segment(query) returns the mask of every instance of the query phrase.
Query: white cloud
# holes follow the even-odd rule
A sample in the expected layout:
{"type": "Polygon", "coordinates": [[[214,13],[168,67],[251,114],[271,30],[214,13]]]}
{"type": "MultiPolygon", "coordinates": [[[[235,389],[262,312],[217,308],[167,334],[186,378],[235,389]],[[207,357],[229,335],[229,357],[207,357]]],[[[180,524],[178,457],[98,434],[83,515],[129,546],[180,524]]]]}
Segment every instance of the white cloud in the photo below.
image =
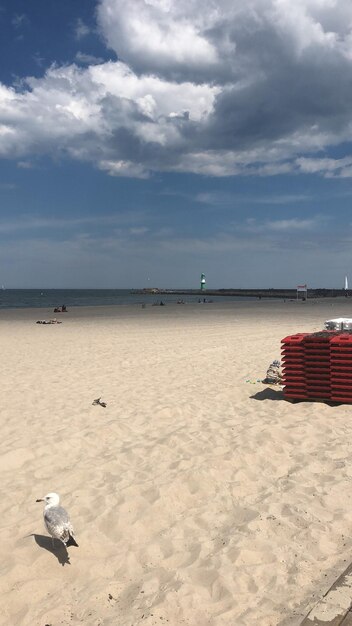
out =
{"type": "Polygon", "coordinates": [[[18,161],[17,163],[17,167],[21,169],[33,169],[34,166],[32,162],[30,161],[18,161]]]}
{"type": "Polygon", "coordinates": [[[129,230],[129,233],[134,236],[141,236],[145,235],[148,231],[149,229],[146,227],[138,227],[134,228],[130,228],[129,230]]]}
{"type": "Polygon", "coordinates": [[[22,28],[22,26],[23,26],[29,23],[28,17],[24,13],[22,14],[15,14],[12,19],[12,23],[15,29],[18,30],[22,28]]]}
{"type": "Polygon", "coordinates": [[[108,96],[114,96],[118,98],[123,98],[136,103],[140,111],[155,121],[163,117],[175,118],[178,114],[184,120],[184,110],[188,111],[190,120],[200,121],[212,111],[214,99],[219,92],[219,88],[206,84],[197,86],[189,82],[178,83],[156,77],[152,75],[138,76],[124,63],[109,62],[104,64],[90,68],[90,76],[93,83],[99,88],[101,97],[108,96]]]}
{"type": "Polygon", "coordinates": [[[224,68],[228,76],[238,76],[238,72],[250,80],[246,70],[253,70],[257,60],[257,77],[268,57],[279,46],[295,58],[300,57],[313,48],[317,48],[328,53],[335,49],[342,53],[351,54],[351,38],[352,8],[349,0],[253,0],[245,3],[241,0],[180,0],[176,3],[169,0],[136,0],[127,4],[122,0],[100,0],[98,12],[100,26],[109,45],[122,58],[139,72],[160,72],[167,75],[190,71],[201,75],[205,68],[218,80],[220,68],[224,68]]]}
{"type": "Polygon", "coordinates": [[[249,204],[254,205],[280,205],[295,204],[303,202],[312,201],[312,196],[307,194],[282,194],[252,195],[248,193],[245,194],[219,191],[214,191],[210,192],[203,192],[196,194],[194,201],[213,206],[226,206],[249,204]]]}
{"type": "MultiPolygon", "coordinates": [[[[302,233],[316,233],[324,230],[329,220],[325,217],[320,215],[316,215],[305,219],[304,218],[292,217],[284,219],[266,220],[262,220],[255,218],[247,218],[243,226],[236,224],[236,228],[256,235],[260,235],[265,238],[269,235],[271,238],[273,235],[277,238],[276,232],[282,235],[287,235],[295,239],[302,233]]],[[[281,245],[285,245],[284,241],[281,245]]]]}
{"type": "MultiPolygon", "coordinates": [[[[352,140],[352,3],[343,0],[251,0],[245,4],[242,0],[135,0],[127,4],[121,0],[100,0],[98,7],[99,23],[102,35],[121,61],[107,62],[79,51],[75,59],[82,65],[51,66],[41,78],[28,77],[12,88],[0,84],[0,156],[29,161],[38,155],[69,155],[74,158],[89,161],[111,175],[145,177],[156,171],[191,172],[207,176],[257,175],[271,176],[289,173],[313,173],[332,177],[351,177],[352,160],[317,159],[316,154],[352,140]]],[[[78,40],[89,34],[90,28],[79,19],[74,27],[78,40]]]]}
{"type": "Polygon", "coordinates": [[[76,22],[74,30],[76,39],[79,40],[83,39],[85,37],[90,34],[90,29],[84,22],[81,18],[78,18],[76,22]]]}
{"type": "Polygon", "coordinates": [[[100,57],[97,57],[93,55],[84,53],[80,51],[78,51],[75,56],[75,60],[79,63],[83,64],[84,65],[91,65],[100,64],[105,60],[100,57]]]}
{"type": "Polygon", "coordinates": [[[292,218],[288,219],[284,219],[272,221],[267,222],[267,228],[274,231],[285,231],[289,232],[296,231],[304,231],[309,230],[316,227],[316,219],[303,219],[292,218]]]}
{"type": "Polygon", "coordinates": [[[169,75],[170,71],[180,69],[204,67],[211,65],[218,65],[220,61],[215,47],[204,34],[203,30],[214,23],[211,15],[217,15],[217,8],[210,9],[210,2],[204,2],[201,7],[195,0],[187,2],[180,0],[176,3],[163,0],[155,0],[151,1],[137,0],[127,3],[122,0],[104,0],[100,3],[99,12],[99,22],[109,45],[116,53],[139,71],[160,71],[169,75]]]}
{"type": "Polygon", "coordinates": [[[311,158],[303,157],[296,160],[299,171],[310,174],[320,174],[327,178],[337,177],[338,178],[352,177],[352,157],[345,157],[340,159],[326,158],[311,158]]]}
{"type": "Polygon", "coordinates": [[[36,152],[62,153],[66,151],[74,157],[91,160],[114,175],[133,175],[133,170],[139,175],[150,167],[155,167],[153,163],[139,164],[128,156],[132,144],[140,143],[164,146],[169,149],[182,143],[182,125],[201,120],[210,114],[217,89],[213,86],[171,83],[152,76],[138,78],[124,63],[110,62],[85,69],[73,65],[61,68],[53,67],[48,70],[42,79],[30,78],[26,81],[28,88],[20,91],[2,86],[0,90],[0,134],[2,138],[0,154],[11,157],[22,156],[36,152]],[[175,110],[180,112],[180,118],[174,115],[175,110]],[[188,112],[186,117],[183,113],[185,108],[188,112]]]}
{"type": "Polygon", "coordinates": [[[104,160],[99,162],[99,168],[102,170],[107,171],[110,176],[140,178],[148,178],[148,172],[141,165],[127,161],[106,161],[104,160]]]}
{"type": "MultiPolygon", "coordinates": [[[[15,220],[4,219],[0,219],[0,234],[6,234],[24,231],[51,231],[50,239],[57,237],[57,232],[60,228],[61,231],[82,232],[83,227],[87,230],[97,231],[97,227],[108,229],[111,234],[112,229],[132,229],[147,228],[139,226],[140,222],[147,218],[145,213],[137,211],[122,211],[117,214],[101,214],[98,216],[90,216],[49,218],[36,216],[20,215],[15,220]]],[[[15,185],[3,183],[0,187],[4,189],[14,189],[15,185]]]]}

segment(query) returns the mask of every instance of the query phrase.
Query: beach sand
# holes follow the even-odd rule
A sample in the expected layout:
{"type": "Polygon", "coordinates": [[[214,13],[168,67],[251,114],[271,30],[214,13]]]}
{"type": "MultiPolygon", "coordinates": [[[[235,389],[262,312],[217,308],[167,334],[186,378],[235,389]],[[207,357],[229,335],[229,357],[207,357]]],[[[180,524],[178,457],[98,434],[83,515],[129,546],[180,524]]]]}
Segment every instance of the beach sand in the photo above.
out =
{"type": "Polygon", "coordinates": [[[35,320],[53,317],[52,310],[0,311],[1,378],[0,588],[1,602],[0,625],[49,626],[84,624],[88,626],[128,626],[166,624],[170,626],[295,626],[351,561],[352,497],[352,406],[285,401],[279,388],[261,384],[271,360],[280,359],[280,340],[288,334],[321,330],[325,319],[352,315],[350,300],[291,302],[263,301],[159,307],[113,307],[76,309],[60,315],[61,325],[35,325],[35,320]],[[73,521],[79,547],[68,547],[69,563],[64,550],[52,551],[42,519],[42,505],[34,501],[52,491],[58,492],[73,521]],[[91,405],[100,395],[108,407],[91,405]]]}

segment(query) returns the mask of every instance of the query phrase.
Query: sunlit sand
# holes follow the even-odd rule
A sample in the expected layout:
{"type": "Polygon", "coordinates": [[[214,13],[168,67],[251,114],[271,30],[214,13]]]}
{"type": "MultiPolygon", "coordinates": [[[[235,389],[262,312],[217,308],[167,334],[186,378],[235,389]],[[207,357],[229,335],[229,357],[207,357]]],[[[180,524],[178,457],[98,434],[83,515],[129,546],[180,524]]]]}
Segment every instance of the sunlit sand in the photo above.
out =
{"type": "Polygon", "coordinates": [[[321,330],[325,319],[350,315],[348,300],[305,303],[262,301],[186,306],[93,308],[69,310],[59,325],[37,326],[35,320],[52,316],[50,310],[1,311],[0,332],[2,362],[0,536],[2,549],[0,590],[2,599],[1,624],[28,626],[71,624],[118,626],[165,624],[172,626],[279,626],[298,625],[314,602],[347,566],[352,545],[351,468],[352,406],[308,402],[294,403],[284,401],[280,387],[261,384],[269,364],[280,357],[280,340],[288,334],[321,330]],[[79,547],[68,547],[69,561],[60,559],[43,524],[41,507],[34,501],[47,492],[59,492],[75,524],[79,547]],[[100,397],[107,407],[92,402],[100,397]]]}

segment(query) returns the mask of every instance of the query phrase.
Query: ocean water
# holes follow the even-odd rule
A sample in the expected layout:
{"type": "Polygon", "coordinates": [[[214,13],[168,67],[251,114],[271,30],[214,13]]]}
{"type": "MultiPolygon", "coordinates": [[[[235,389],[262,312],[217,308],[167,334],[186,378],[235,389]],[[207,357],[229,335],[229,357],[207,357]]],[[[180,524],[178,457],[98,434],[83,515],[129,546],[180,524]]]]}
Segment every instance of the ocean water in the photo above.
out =
{"type": "MultiPolygon", "coordinates": [[[[6,289],[0,289],[0,309],[19,308],[45,308],[66,305],[67,308],[81,306],[94,306],[146,304],[160,303],[161,300],[166,303],[175,303],[181,299],[185,302],[198,302],[200,295],[180,295],[139,294],[133,293],[129,290],[113,289],[6,289]]],[[[207,296],[202,294],[201,299],[205,298],[210,301],[230,301],[248,299],[242,297],[220,296],[207,296]]]]}

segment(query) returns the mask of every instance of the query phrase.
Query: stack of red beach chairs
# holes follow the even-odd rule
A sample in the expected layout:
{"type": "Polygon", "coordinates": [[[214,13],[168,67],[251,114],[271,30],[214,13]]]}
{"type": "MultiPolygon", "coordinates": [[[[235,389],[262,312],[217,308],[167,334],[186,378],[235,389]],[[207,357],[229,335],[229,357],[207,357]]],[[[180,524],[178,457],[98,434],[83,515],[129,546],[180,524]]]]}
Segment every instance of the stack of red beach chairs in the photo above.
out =
{"type": "Polygon", "coordinates": [[[284,396],[288,398],[306,400],[327,400],[346,403],[352,403],[352,333],[336,331],[322,331],[315,333],[301,333],[289,336],[282,340],[282,357],[284,396]]]}
{"type": "Polygon", "coordinates": [[[339,402],[348,403],[352,403],[352,334],[348,334],[342,333],[332,338],[330,344],[330,365],[331,387],[331,399],[339,402]]]}

